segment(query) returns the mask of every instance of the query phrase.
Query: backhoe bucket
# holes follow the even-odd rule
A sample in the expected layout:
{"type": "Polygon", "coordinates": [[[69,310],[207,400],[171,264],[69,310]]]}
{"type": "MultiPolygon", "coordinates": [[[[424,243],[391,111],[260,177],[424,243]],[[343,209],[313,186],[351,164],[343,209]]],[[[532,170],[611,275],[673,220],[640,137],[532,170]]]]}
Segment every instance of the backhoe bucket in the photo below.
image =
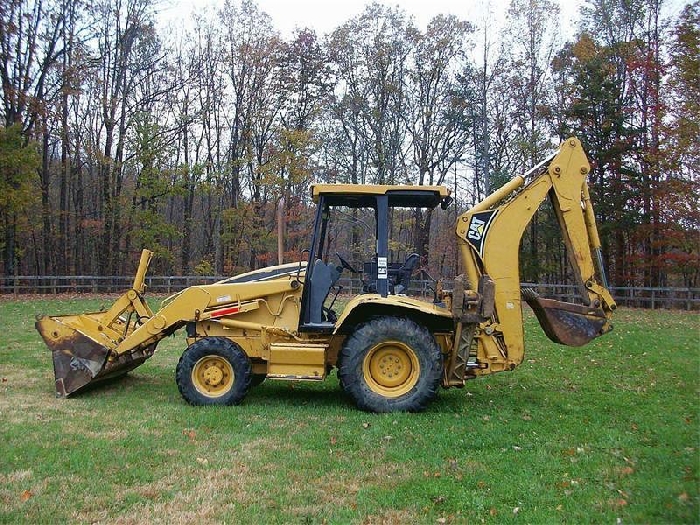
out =
{"type": "Polygon", "coordinates": [[[542,298],[533,290],[523,290],[523,297],[534,312],[545,334],[554,342],[574,347],[583,346],[595,338],[608,332],[613,329],[603,311],[598,308],[591,308],[581,305],[542,298]]]}
{"type": "Polygon", "coordinates": [[[101,381],[123,375],[137,367],[154,354],[155,344],[141,350],[119,355],[74,327],[92,316],[101,314],[88,314],[79,316],[60,316],[54,317],[44,316],[38,317],[35,325],[47,345],[52,352],[55,379],[56,397],[66,397],[87,386],[101,381]]]}

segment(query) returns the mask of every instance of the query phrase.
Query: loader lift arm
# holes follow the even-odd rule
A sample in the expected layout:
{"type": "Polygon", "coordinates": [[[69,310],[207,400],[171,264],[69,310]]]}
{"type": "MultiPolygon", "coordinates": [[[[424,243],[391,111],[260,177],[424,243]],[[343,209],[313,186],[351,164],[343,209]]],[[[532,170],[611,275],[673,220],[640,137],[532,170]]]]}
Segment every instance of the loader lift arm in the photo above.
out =
{"type": "MultiPolygon", "coordinates": [[[[265,295],[291,292],[299,286],[296,279],[276,279],[258,283],[255,288],[237,286],[235,280],[223,281],[212,285],[192,286],[166,299],[159,310],[153,313],[142,297],[145,290],[145,277],[153,252],[143,250],[132,288],[125,292],[107,311],[65,316],[38,316],[35,326],[52,352],[57,397],[66,397],[87,385],[123,375],[140,365],[154,354],[158,342],[190,322],[212,320],[216,322],[246,328],[239,322],[223,319],[224,315],[255,310],[259,308],[258,298],[265,295]]],[[[297,269],[297,264],[281,268],[281,273],[290,273],[297,269]]]]}
{"type": "Polygon", "coordinates": [[[609,320],[616,305],[608,290],[600,252],[600,244],[586,180],[590,167],[579,140],[571,138],[564,142],[556,153],[525,174],[517,176],[497,191],[459,217],[455,228],[465,275],[457,277],[453,301],[453,315],[455,319],[455,349],[446,368],[445,386],[459,386],[467,378],[513,368],[522,362],[524,353],[522,314],[522,298],[530,304],[545,332],[553,341],[571,346],[579,346],[612,329],[609,320]],[[583,305],[562,302],[540,298],[532,289],[521,293],[518,254],[522,235],[543,201],[549,197],[558,220],[571,266],[575,275],[583,305]]]}

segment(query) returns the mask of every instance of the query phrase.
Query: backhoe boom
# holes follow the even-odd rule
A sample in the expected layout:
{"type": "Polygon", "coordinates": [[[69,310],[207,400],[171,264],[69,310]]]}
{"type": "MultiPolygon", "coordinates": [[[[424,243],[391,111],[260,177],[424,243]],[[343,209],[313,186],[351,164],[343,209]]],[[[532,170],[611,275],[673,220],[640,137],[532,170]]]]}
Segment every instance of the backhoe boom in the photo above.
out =
{"type": "MultiPolygon", "coordinates": [[[[470,377],[513,368],[522,362],[524,354],[522,315],[522,298],[530,304],[547,335],[556,342],[573,346],[584,344],[611,329],[609,320],[616,305],[607,288],[599,255],[600,246],[586,180],[590,167],[579,140],[572,137],[563,143],[557,153],[522,176],[516,176],[499,190],[459,217],[456,228],[467,288],[475,290],[484,277],[493,283],[493,315],[477,324],[470,337],[458,342],[458,353],[472,357],[477,366],[467,367],[465,374],[453,367],[446,371],[446,384],[455,385],[470,377]],[[540,299],[534,291],[520,294],[519,249],[523,233],[544,200],[549,197],[558,220],[572,269],[578,283],[584,306],[540,299]],[[596,264],[592,257],[592,251],[597,255],[596,264]]],[[[464,333],[473,307],[464,303],[461,295],[453,303],[458,333],[464,333]]]]}

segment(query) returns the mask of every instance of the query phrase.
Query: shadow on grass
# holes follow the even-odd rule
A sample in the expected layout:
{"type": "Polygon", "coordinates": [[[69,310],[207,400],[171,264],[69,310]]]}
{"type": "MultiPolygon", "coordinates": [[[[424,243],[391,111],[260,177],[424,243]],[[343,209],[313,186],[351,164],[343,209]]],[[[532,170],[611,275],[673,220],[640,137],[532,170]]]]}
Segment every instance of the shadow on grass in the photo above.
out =
{"type": "MultiPolygon", "coordinates": [[[[323,382],[314,383],[297,381],[266,380],[262,385],[251,388],[243,402],[245,406],[275,408],[307,406],[321,408],[341,409],[354,408],[352,402],[343,392],[335,379],[329,379],[323,382]]],[[[156,376],[149,376],[142,374],[129,374],[115,378],[106,379],[87,385],[71,395],[69,400],[98,401],[102,398],[112,398],[122,396],[129,397],[132,401],[135,396],[151,400],[158,399],[158,403],[171,404],[173,399],[177,405],[187,405],[178,393],[175,381],[156,376]]]]}
{"type": "MultiPolygon", "coordinates": [[[[478,384],[474,383],[462,389],[440,389],[437,398],[429,404],[424,413],[429,414],[452,414],[469,412],[474,418],[493,413],[499,407],[509,407],[513,410],[521,410],[523,406],[529,406],[533,410],[549,409],[554,406],[561,408],[562,402],[557,399],[546,399],[542,391],[519,391],[503,385],[491,389],[483,378],[478,384]]],[[[250,390],[243,403],[249,406],[288,407],[308,406],[339,409],[357,409],[350,397],[343,392],[336,379],[332,377],[318,383],[267,380],[261,385],[250,390]]]]}
{"type": "Polygon", "coordinates": [[[103,397],[134,396],[141,396],[150,400],[167,394],[174,387],[176,392],[175,381],[170,382],[159,376],[153,376],[142,373],[136,373],[131,372],[117,377],[109,378],[90,383],[70,395],[69,399],[73,400],[98,400],[103,397]]]}
{"type": "Polygon", "coordinates": [[[317,383],[294,382],[271,380],[266,380],[263,384],[250,390],[247,395],[244,404],[251,406],[287,406],[291,407],[306,406],[337,408],[350,408],[354,407],[351,401],[341,389],[336,380],[328,380],[317,383]]]}
{"type": "MultiPolygon", "coordinates": [[[[577,412],[576,405],[580,400],[581,394],[576,392],[553,392],[525,376],[517,378],[512,376],[508,378],[482,378],[468,383],[464,388],[440,389],[437,397],[424,412],[430,414],[461,414],[470,413],[470,417],[477,418],[492,415],[496,412],[517,413],[525,411],[549,411],[556,413],[577,412]]],[[[341,390],[335,375],[331,375],[326,380],[317,382],[267,380],[259,386],[251,388],[243,402],[248,407],[265,407],[269,409],[299,407],[310,407],[334,410],[354,410],[355,406],[351,399],[341,390]]],[[[69,399],[99,401],[101,397],[115,399],[125,395],[133,402],[135,397],[147,402],[170,406],[174,403],[185,405],[185,401],[181,399],[174,380],[169,374],[151,374],[145,370],[89,384],[69,397],[69,399]]]]}

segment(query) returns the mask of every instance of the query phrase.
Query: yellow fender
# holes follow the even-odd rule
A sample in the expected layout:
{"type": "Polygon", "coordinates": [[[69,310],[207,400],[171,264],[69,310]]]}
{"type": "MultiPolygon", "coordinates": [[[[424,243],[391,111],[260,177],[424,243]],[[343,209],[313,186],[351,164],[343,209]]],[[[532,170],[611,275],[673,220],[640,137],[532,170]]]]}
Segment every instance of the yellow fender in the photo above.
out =
{"type": "Polygon", "coordinates": [[[366,321],[371,317],[384,315],[410,318],[423,325],[435,332],[452,331],[454,328],[452,314],[450,310],[444,307],[407,296],[392,295],[384,297],[378,294],[362,294],[352,299],[346,306],[336,323],[334,335],[347,334],[355,326],[366,321]]]}

